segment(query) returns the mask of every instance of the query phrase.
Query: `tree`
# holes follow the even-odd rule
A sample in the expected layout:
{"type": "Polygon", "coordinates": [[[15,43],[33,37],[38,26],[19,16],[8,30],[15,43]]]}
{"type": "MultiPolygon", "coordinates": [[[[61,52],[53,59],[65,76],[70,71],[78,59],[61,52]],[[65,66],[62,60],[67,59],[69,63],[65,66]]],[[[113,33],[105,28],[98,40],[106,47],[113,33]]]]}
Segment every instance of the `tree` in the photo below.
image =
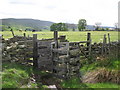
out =
{"type": "Polygon", "coordinates": [[[64,23],[54,23],[50,26],[50,30],[53,31],[68,31],[68,28],[66,24],[64,23]]]}
{"type": "Polygon", "coordinates": [[[116,31],[118,28],[118,23],[116,23],[114,25],[116,31]]]}
{"type": "Polygon", "coordinates": [[[75,31],[75,28],[73,27],[72,31],[75,31]]]}
{"type": "Polygon", "coordinates": [[[106,31],[109,31],[109,28],[106,28],[106,31]]]}
{"type": "Polygon", "coordinates": [[[100,28],[101,23],[100,22],[96,22],[95,25],[95,30],[99,30],[100,28]]]}
{"type": "Polygon", "coordinates": [[[78,22],[78,30],[81,31],[85,29],[87,24],[86,20],[84,19],[80,19],[78,22]]]}

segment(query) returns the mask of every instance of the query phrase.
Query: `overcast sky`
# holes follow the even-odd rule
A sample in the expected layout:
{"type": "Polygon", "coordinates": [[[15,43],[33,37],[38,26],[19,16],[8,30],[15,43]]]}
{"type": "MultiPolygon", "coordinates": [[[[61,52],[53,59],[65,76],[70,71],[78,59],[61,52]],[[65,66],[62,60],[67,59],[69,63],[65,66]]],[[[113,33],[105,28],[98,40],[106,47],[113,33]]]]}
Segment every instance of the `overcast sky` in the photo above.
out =
{"type": "Polygon", "coordinates": [[[75,23],[77,24],[79,19],[81,19],[83,18],[87,20],[87,24],[92,25],[94,25],[96,21],[97,22],[101,22],[103,26],[114,26],[114,23],[118,22],[118,4],[119,0],[0,0],[0,18],[29,18],[43,20],[52,21],[54,22],[75,23]]]}

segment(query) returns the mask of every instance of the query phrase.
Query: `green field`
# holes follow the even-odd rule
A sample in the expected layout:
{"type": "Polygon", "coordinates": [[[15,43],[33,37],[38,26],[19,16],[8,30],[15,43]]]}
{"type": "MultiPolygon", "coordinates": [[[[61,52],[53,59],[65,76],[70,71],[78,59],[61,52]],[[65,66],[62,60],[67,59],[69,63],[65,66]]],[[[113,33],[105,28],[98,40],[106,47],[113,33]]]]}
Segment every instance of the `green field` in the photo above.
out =
{"type": "MultiPolygon", "coordinates": [[[[87,33],[90,32],[91,33],[92,41],[93,42],[102,42],[104,34],[108,35],[109,32],[110,34],[111,41],[117,41],[118,39],[118,32],[116,31],[83,31],[81,32],[77,31],[79,32],[68,31],[66,32],[59,32],[59,36],[62,35],[66,35],[67,39],[72,42],[75,41],[73,42],[78,41],[85,41],[87,36],[87,33]]],[[[21,35],[22,37],[23,33],[26,33],[27,37],[29,35],[31,38],[33,35],[34,34],[38,34],[38,38],[40,39],[44,38],[43,39],[49,38],[53,38],[53,32],[48,31],[44,32],[29,32],[31,31],[23,32],[15,31],[15,33],[14,31],[15,35],[21,35]]],[[[9,31],[3,31],[5,32],[0,32],[2,35],[3,33],[3,37],[7,39],[7,38],[11,38],[12,37],[12,33],[9,31]]]]}
{"type": "MultiPolygon", "coordinates": [[[[5,88],[34,88],[38,87],[42,89],[47,87],[47,85],[42,84],[42,82],[40,78],[35,78],[39,80],[37,82],[37,80],[33,82],[31,79],[32,77],[33,79],[35,75],[40,77],[42,76],[51,75],[48,73],[36,70],[34,71],[30,65],[30,67],[24,66],[20,64],[12,62],[12,63],[7,62],[2,64],[3,69],[2,76],[2,87],[5,88]]],[[[79,79],[77,78],[73,78],[69,80],[63,80],[59,85],[63,88],[86,88],[87,89],[92,88],[90,89],[97,88],[115,88],[117,90],[117,88],[120,88],[120,85],[113,83],[108,82],[100,83],[90,84],[92,83],[80,83],[79,79]]],[[[97,68],[101,68],[105,67],[107,69],[114,70],[118,70],[118,66],[120,65],[119,58],[112,57],[112,58],[107,60],[107,59],[103,61],[94,61],[93,63],[89,64],[85,63],[86,61],[80,63],[83,63],[83,65],[80,69],[81,75],[85,75],[84,74],[93,70],[96,70],[97,68]]],[[[108,35],[107,34],[109,33],[111,37],[111,41],[117,41],[118,39],[118,32],[114,31],[90,31],[93,43],[96,42],[102,42],[104,34],[108,35]]],[[[88,31],[76,32],[69,31],[65,32],[59,32],[59,36],[62,35],[66,35],[67,39],[72,42],[75,41],[85,41],[87,36],[88,31]]],[[[23,33],[26,33],[27,37],[29,35],[31,38],[33,35],[34,34],[38,34],[38,38],[41,39],[49,38],[53,38],[53,32],[48,31],[40,32],[33,32],[35,33],[28,31],[30,32],[23,32],[15,31],[15,35],[19,35],[23,36],[23,33]]],[[[5,32],[0,32],[0,34],[3,34],[3,36],[6,40],[7,39],[12,37],[12,33],[9,31],[3,31],[5,32]]],[[[49,80],[48,81],[50,80],[54,82],[56,79],[56,81],[59,80],[51,76],[49,77],[45,77],[49,80]]]]}

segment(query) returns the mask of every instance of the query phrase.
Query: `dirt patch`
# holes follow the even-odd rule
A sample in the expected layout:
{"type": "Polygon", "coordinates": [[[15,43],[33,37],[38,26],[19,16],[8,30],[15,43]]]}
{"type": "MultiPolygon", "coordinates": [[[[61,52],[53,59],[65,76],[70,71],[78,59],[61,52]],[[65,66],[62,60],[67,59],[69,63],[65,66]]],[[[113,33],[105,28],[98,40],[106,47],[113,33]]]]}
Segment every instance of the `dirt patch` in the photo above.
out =
{"type": "Polygon", "coordinates": [[[51,85],[54,85],[58,88],[62,88],[60,85],[60,84],[62,80],[55,77],[51,74],[50,75],[46,75],[41,77],[42,84],[45,85],[49,85],[47,86],[51,85]]]}

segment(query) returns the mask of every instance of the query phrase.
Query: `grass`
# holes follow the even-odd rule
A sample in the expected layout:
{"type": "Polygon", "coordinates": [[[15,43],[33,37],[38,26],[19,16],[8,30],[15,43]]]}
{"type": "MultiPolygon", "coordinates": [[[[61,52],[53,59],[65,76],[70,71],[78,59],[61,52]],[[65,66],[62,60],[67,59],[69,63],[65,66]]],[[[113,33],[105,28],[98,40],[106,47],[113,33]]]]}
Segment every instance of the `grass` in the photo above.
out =
{"type": "Polygon", "coordinates": [[[31,75],[35,74],[42,75],[40,76],[45,75],[47,74],[44,72],[36,71],[38,70],[33,71],[32,67],[28,66],[20,65],[22,64],[12,63],[6,62],[2,64],[2,69],[3,67],[2,74],[2,88],[35,88],[39,85],[39,88],[44,88],[44,86],[40,83],[38,84],[37,82],[32,83],[30,82],[30,78],[32,78],[31,75]]]}
{"type": "Polygon", "coordinates": [[[80,70],[83,75],[87,72],[92,71],[90,70],[94,70],[98,68],[104,68],[104,67],[111,70],[120,70],[120,66],[119,68],[120,64],[120,58],[112,58],[114,57],[106,59],[105,60],[95,61],[93,63],[89,64],[84,64],[82,68],[80,70]]]}
{"type": "Polygon", "coordinates": [[[6,69],[2,75],[3,76],[2,79],[3,77],[3,82],[2,87],[5,88],[16,88],[22,86],[23,83],[23,85],[28,83],[29,76],[28,75],[25,71],[21,70],[11,69],[7,69],[7,71],[6,69]]]}
{"type": "Polygon", "coordinates": [[[82,88],[84,89],[87,88],[85,89],[90,88],[120,88],[120,85],[115,84],[111,83],[98,83],[94,84],[88,83],[81,83],[79,79],[74,77],[75,78],[69,79],[71,80],[63,81],[61,84],[61,86],[65,88],[82,88]]]}
{"type": "MultiPolygon", "coordinates": [[[[23,87],[28,88],[28,83],[30,86],[30,88],[33,88],[39,85],[41,87],[46,87],[41,84],[35,83],[29,83],[29,80],[32,74],[46,75],[46,73],[45,72],[37,71],[33,71],[32,67],[28,67],[15,63],[3,63],[2,67],[3,67],[2,77],[3,81],[2,87],[5,88],[19,88],[23,87]]],[[[74,77],[75,78],[69,79],[71,80],[63,81],[61,84],[61,86],[65,88],[116,88],[120,87],[119,85],[110,83],[100,83],[92,84],[84,83],[80,83],[80,81],[79,79],[74,77]]],[[[88,71],[90,71],[100,67],[105,67],[111,69],[118,69],[120,64],[120,62],[119,60],[114,58],[115,59],[110,59],[108,63],[108,60],[104,61],[98,61],[88,65],[85,65],[80,69],[83,74],[87,72],[88,71]]],[[[102,41],[104,34],[110,33],[111,37],[111,41],[117,41],[118,39],[118,32],[114,31],[106,32],[108,31],[91,31],[92,42],[102,42],[102,41]]],[[[66,35],[68,40],[72,42],[78,41],[82,41],[86,40],[87,34],[87,32],[74,32],[71,31],[67,32],[59,32],[59,35],[66,35]]],[[[53,32],[26,32],[26,35],[32,36],[34,34],[38,34],[38,38],[40,39],[44,38],[53,38],[53,32]]],[[[3,37],[7,39],[7,38],[11,38],[12,36],[11,32],[7,31],[3,31],[5,32],[0,32],[2,35],[3,33],[3,37]]],[[[21,32],[15,31],[15,35],[23,35],[24,32],[21,32]]]]}
{"type": "Polygon", "coordinates": [[[93,84],[87,83],[86,85],[90,88],[120,88],[120,85],[109,83],[99,83],[93,84]]]}
{"type": "MultiPolygon", "coordinates": [[[[92,42],[102,42],[102,40],[105,33],[107,35],[109,32],[111,36],[111,41],[117,41],[118,39],[118,32],[116,31],[86,31],[78,32],[80,31],[75,32],[71,31],[66,31],[64,32],[59,32],[59,35],[66,35],[67,39],[72,42],[79,41],[85,41],[87,36],[87,33],[90,32],[91,34],[92,42]]],[[[23,33],[27,33],[26,34],[27,37],[28,35],[32,37],[34,33],[35,34],[38,34],[38,38],[40,39],[45,38],[43,39],[49,38],[53,38],[53,32],[47,31],[42,32],[44,31],[41,32],[29,32],[31,31],[24,32],[14,31],[15,35],[22,35],[23,37],[23,33]]],[[[7,38],[11,38],[12,37],[12,33],[9,31],[3,31],[5,32],[0,32],[2,35],[3,33],[3,37],[7,39],[7,38]]]]}

